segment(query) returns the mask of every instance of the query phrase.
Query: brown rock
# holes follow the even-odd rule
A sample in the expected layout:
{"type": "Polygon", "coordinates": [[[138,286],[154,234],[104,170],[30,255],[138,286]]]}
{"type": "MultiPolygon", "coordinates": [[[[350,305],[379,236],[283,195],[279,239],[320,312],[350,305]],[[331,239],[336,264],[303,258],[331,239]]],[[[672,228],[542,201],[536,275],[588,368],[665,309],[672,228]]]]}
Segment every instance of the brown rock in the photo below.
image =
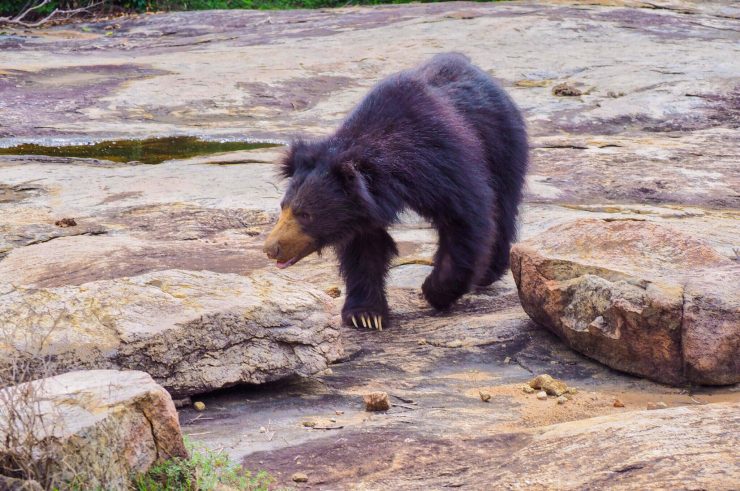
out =
{"type": "Polygon", "coordinates": [[[302,472],[295,472],[291,477],[291,479],[295,482],[308,482],[308,475],[302,472]]]}
{"type": "Polygon", "coordinates": [[[484,402],[490,402],[491,398],[492,397],[490,393],[485,391],[479,391],[479,395],[481,400],[484,402]]]}
{"type": "Polygon", "coordinates": [[[727,384],[740,382],[740,289],[727,287],[740,278],[740,266],[700,241],[665,227],[649,222],[592,220],[579,220],[554,227],[513,247],[511,257],[511,265],[523,307],[530,317],[556,334],[574,349],[611,367],[665,383],[727,384]]]}
{"type": "Polygon", "coordinates": [[[539,375],[529,382],[529,386],[533,389],[544,390],[548,395],[559,396],[565,394],[568,390],[567,385],[563,382],[555,379],[549,375],[545,374],[539,375]]]}
{"type": "Polygon", "coordinates": [[[613,407],[621,408],[625,407],[624,403],[619,399],[615,399],[613,402],[613,407]]]}
{"type": "Polygon", "coordinates": [[[198,411],[203,411],[206,409],[206,405],[201,401],[196,401],[193,405],[194,409],[198,411]]]}
{"type": "Polygon", "coordinates": [[[363,396],[366,411],[385,411],[390,409],[390,402],[389,398],[388,393],[379,391],[370,393],[363,396]]]}

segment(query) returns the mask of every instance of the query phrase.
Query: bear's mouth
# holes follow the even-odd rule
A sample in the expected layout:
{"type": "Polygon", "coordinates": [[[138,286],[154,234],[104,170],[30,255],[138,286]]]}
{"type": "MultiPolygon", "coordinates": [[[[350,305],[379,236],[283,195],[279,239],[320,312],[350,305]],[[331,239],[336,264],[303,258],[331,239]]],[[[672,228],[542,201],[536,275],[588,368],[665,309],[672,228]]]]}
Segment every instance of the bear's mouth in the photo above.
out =
{"type": "Polygon", "coordinates": [[[280,269],[284,269],[289,267],[295,264],[301,260],[315,251],[316,247],[312,244],[306,248],[301,253],[286,261],[282,262],[278,260],[275,265],[280,269]]]}

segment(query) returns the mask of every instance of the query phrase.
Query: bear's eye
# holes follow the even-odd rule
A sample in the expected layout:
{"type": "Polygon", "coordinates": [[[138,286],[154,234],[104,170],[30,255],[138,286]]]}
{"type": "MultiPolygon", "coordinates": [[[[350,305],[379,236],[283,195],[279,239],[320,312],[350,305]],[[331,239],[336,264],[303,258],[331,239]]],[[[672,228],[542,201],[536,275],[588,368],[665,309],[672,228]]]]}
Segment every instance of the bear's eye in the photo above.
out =
{"type": "Polygon", "coordinates": [[[299,219],[303,220],[310,221],[311,217],[312,216],[308,213],[304,211],[299,210],[294,212],[294,215],[299,219]]]}

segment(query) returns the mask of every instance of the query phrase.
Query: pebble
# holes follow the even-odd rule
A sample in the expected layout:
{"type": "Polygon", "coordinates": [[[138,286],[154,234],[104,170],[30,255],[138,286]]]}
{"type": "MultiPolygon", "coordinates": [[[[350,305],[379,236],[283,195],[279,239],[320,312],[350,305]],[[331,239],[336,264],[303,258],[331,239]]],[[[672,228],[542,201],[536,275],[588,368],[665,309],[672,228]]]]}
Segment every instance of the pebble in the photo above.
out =
{"type": "Polygon", "coordinates": [[[294,482],[307,482],[308,480],[308,475],[302,472],[296,472],[291,477],[294,482]]]}
{"type": "Polygon", "coordinates": [[[335,410],[335,414],[338,415],[343,415],[344,413],[344,411],[339,410],[335,410]]]}
{"type": "Polygon", "coordinates": [[[316,426],[316,422],[314,421],[303,421],[302,424],[305,427],[312,427],[316,426]]]}
{"type": "Polygon", "coordinates": [[[560,396],[566,393],[568,389],[567,385],[563,382],[554,378],[547,374],[540,374],[529,382],[529,386],[538,390],[544,390],[548,395],[560,396]]]}
{"type": "Polygon", "coordinates": [[[263,426],[261,426],[259,430],[260,433],[266,433],[267,431],[267,429],[263,426]]]}
{"type": "Polygon", "coordinates": [[[668,407],[666,403],[662,402],[649,402],[647,405],[647,409],[649,410],[664,409],[668,407]]]}
{"type": "Polygon", "coordinates": [[[511,358],[507,356],[504,360],[504,364],[509,364],[511,360],[511,358]]]}
{"type": "Polygon", "coordinates": [[[326,289],[325,292],[328,295],[333,298],[337,298],[341,296],[341,292],[340,288],[336,286],[332,286],[332,287],[326,289]]]}
{"type": "Polygon", "coordinates": [[[481,400],[484,402],[489,402],[491,399],[491,394],[487,392],[483,391],[479,391],[479,395],[481,400]]]}
{"type": "Polygon", "coordinates": [[[536,396],[538,400],[545,400],[547,399],[547,395],[545,391],[539,391],[536,396]]]}
{"type": "Polygon", "coordinates": [[[197,411],[203,411],[206,409],[206,405],[202,402],[200,401],[196,401],[193,405],[194,409],[197,411]]]}
{"type": "Polygon", "coordinates": [[[531,394],[535,392],[535,389],[534,389],[528,385],[523,385],[522,388],[523,392],[528,393],[526,394],[531,394]]]}
{"type": "Polygon", "coordinates": [[[624,403],[619,399],[614,399],[613,403],[613,407],[621,408],[625,407],[624,403]]]}
{"type": "Polygon", "coordinates": [[[569,399],[565,396],[559,396],[557,399],[557,403],[560,404],[565,404],[569,399]]]}
{"type": "Polygon", "coordinates": [[[366,411],[387,411],[390,407],[390,402],[388,394],[385,392],[379,391],[363,395],[363,399],[365,404],[366,411]]]}

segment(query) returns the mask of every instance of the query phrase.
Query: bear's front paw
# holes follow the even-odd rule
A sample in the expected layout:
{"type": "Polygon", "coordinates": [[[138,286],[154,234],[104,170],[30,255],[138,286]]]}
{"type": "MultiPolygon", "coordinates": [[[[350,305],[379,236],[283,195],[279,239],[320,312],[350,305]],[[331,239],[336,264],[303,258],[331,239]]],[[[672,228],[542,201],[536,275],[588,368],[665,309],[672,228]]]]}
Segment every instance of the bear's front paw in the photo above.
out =
{"type": "Polygon", "coordinates": [[[387,325],[387,315],[369,309],[359,308],[355,308],[342,313],[342,317],[345,324],[349,326],[353,326],[357,328],[362,327],[372,329],[383,330],[383,325],[387,325]]]}

